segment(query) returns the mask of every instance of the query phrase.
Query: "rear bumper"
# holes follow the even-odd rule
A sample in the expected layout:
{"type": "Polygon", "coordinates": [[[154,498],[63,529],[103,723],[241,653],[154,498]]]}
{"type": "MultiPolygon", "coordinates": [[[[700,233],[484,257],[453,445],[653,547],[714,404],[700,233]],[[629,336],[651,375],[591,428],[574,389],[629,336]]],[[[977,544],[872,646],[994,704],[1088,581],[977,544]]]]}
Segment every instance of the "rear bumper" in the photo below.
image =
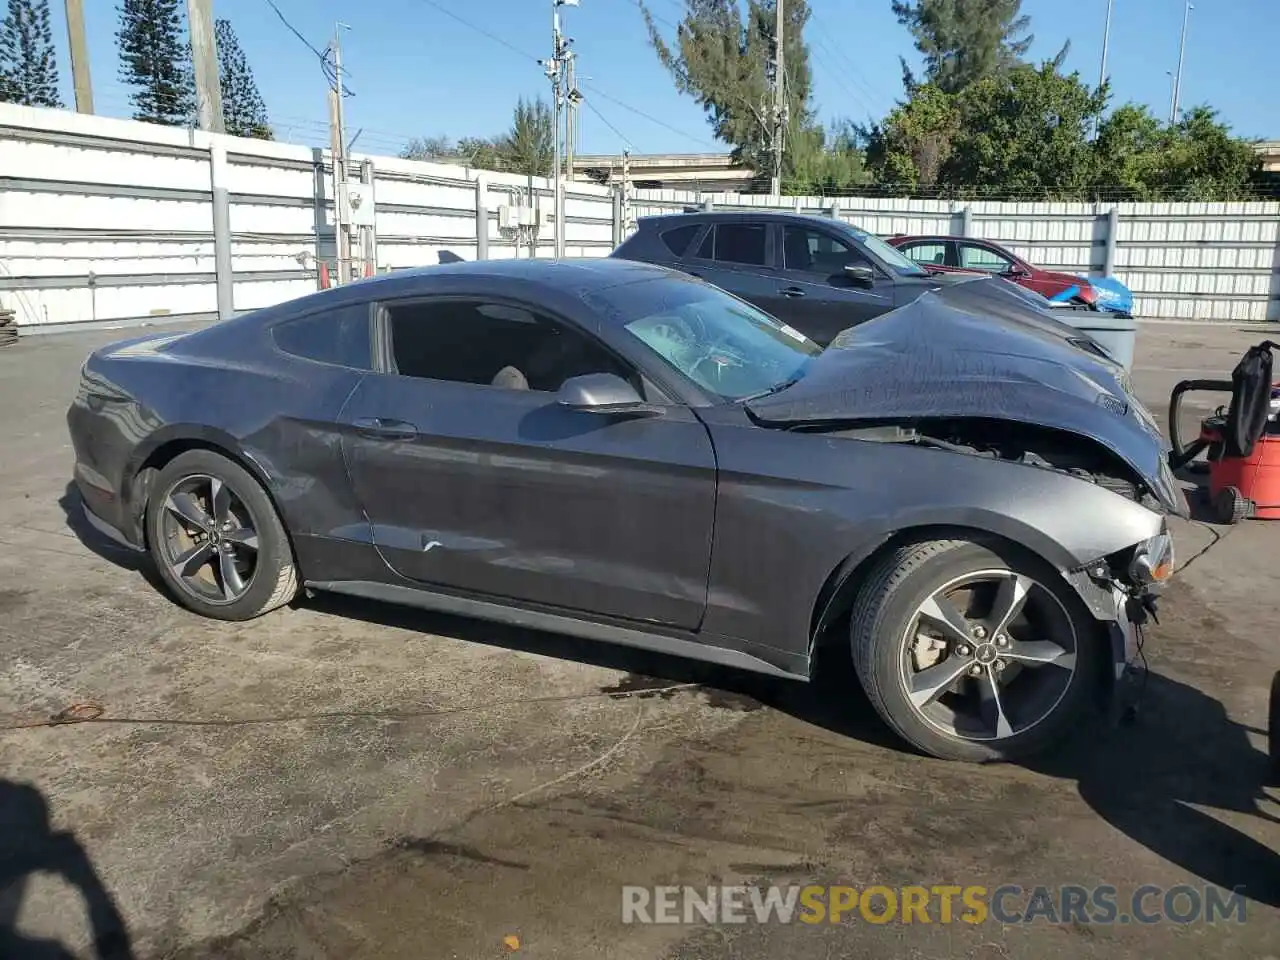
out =
{"type": "Polygon", "coordinates": [[[137,536],[136,524],[126,523],[124,503],[109,481],[83,462],[75,463],[73,476],[86,520],[94,529],[121,545],[133,550],[143,550],[142,544],[137,536]],[[125,531],[133,530],[134,537],[125,531]]]}
{"type": "Polygon", "coordinates": [[[98,532],[124,548],[137,552],[142,552],[142,548],[131,542],[116,528],[93,512],[86,504],[82,504],[84,515],[87,523],[98,532]]]}

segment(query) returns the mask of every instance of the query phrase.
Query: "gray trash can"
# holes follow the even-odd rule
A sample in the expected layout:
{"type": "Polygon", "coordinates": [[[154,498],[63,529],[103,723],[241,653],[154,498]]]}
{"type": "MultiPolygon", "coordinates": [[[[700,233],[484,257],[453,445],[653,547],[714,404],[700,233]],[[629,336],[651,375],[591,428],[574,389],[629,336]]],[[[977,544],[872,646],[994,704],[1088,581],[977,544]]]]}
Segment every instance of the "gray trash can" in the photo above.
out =
{"type": "Polygon", "coordinates": [[[1093,337],[1112,357],[1115,361],[1123,365],[1126,371],[1131,370],[1133,362],[1137,327],[1136,321],[1131,317],[1103,311],[1073,311],[1064,318],[1074,326],[1093,337]]]}

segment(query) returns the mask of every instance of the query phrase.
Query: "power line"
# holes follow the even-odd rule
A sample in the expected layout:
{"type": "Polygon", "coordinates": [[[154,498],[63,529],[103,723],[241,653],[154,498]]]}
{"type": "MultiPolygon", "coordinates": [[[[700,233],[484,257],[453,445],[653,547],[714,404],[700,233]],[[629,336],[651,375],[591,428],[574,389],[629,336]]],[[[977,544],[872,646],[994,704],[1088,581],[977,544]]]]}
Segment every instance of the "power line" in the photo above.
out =
{"type": "Polygon", "coordinates": [[[434,0],[420,0],[439,12],[443,13],[463,25],[475,31],[515,53],[527,59],[537,62],[539,58],[521,49],[499,36],[465,19],[434,0]]]}
{"type": "Polygon", "coordinates": [[[687,139],[709,146],[719,146],[704,138],[696,136],[672,126],[661,120],[606,93],[593,85],[582,83],[581,86],[610,101],[618,106],[674,133],[687,139]]]}
{"type": "MultiPolygon", "coordinates": [[[[521,49],[499,36],[473,23],[441,5],[437,0],[420,0],[425,4],[448,16],[457,22],[501,45],[507,49],[527,59],[537,63],[540,59],[521,49]]],[[[635,114],[684,138],[710,146],[717,146],[710,141],[681,130],[586,83],[580,83],[581,87],[592,91],[598,95],[635,114]]]]}
{"type": "MultiPolygon", "coordinates": [[[[832,34],[824,20],[819,24],[820,16],[811,6],[811,18],[814,24],[822,28],[815,37],[815,42],[822,46],[833,59],[841,59],[847,64],[849,78],[869,96],[873,102],[885,99],[881,91],[865,80],[852,58],[840,48],[838,44],[833,43],[828,47],[826,37],[832,34]]],[[[863,105],[871,112],[869,103],[864,101],[863,105]]]]}
{"type": "Polygon", "coordinates": [[[264,0],[269,5],[286,28],[312,52],[316,57],[322,61],[326,61],[326,54],[317,49],[313,44],[291,24],[273,0],[264,0]]]}
{"type": "MultiPolygon", "coordinates": [[[[337,73],[334,62],[331,57],[332,48],[327,48],[324,52],[318,49],[296,28],[287,19],[274,0],[265,0],[285,27],[314,55],[318,58],[323,72],[331,88],[336,89],[338,84],[337,73]]],[[[351,97],[355,95],[344,83],[342,87],[342,96],[351,97]]],[[[344,67],[342,72],[348,79],[352,76],[351,71],[344,67]]]]}
{"type": "Polygon", "coordinates": [[[630,140],[599,111],[590,100],[584,98],[582,102],[586,105],[588,109],[598,117],[622,142],[628,150],[633,149],[633,145],[630,140]]]}

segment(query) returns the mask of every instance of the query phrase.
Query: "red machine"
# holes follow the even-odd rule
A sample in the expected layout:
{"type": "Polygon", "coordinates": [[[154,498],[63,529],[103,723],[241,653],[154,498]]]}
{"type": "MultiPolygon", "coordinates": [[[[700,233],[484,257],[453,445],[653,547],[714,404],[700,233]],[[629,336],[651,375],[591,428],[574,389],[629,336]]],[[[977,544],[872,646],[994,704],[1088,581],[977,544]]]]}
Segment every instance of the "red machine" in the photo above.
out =
{"type": "Polygon", "coordinates": [[[1175,471],[1190,464],[1202,451],[1207,451],[1209,482],[1208,493],[1219,520],[1230,524],[1246,518],[1280,519],[1280,383],[1272,383],[1272,349],[1280,344],[1266,341],[1248,350],[1233,372],[1231,380],[1189,380],[1180,382],[1171,393],[1169,424],[1171,443],[1170,465],[1175,471]],[[1230,403],[1202,421],[1199,437],[1189,444],[1181,444],[1179,433],[1180,411],[1185,393],[1200,392],[1230,392],[1230,403]]]}

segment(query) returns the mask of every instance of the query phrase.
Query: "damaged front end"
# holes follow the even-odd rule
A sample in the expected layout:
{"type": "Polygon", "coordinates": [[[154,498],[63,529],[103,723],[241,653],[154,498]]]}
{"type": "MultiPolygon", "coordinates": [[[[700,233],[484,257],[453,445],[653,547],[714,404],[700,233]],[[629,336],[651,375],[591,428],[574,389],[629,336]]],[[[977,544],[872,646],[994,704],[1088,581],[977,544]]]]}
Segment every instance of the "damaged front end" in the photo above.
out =
{"type": "Polygon", "coordinates": [[[1136,714],[1148,667],[1144,655],[1145,630],[1148,623],[1157,620],[1157,605],[1162,590],[1176,569],[1175,549],[1171,535],[1165,527],[1161,532],[1131,547],[1066,574],[1067,579],[1090,607],[1092,612],[1105,626],[1108,634],[1111,668],[1103,690],[1109,717],[1113,723],[1128,721],[1136,714]]]}
{"type": "Polygon", "coordinates": [[[745,403],[747,414],[760,427],[947,451],[961,458],[933,484],[907,484],[930,498],[930,522],[975,525],[1018,541],[1052,560],[1108,635],[1110,656],[1105,688],[1113,718],[1131,714],[1143,669],[1143,630],[1155,613],[1159,590],[1174,571],[1173,548],[1167,516],[1188,516],[1188,505],[1168,467],[1166,446],[1157,424],[1116,369],[1044,333],[960,309],[928,294],[911,305],[885,314],[836,338],[795,385],[745,403]]]}

